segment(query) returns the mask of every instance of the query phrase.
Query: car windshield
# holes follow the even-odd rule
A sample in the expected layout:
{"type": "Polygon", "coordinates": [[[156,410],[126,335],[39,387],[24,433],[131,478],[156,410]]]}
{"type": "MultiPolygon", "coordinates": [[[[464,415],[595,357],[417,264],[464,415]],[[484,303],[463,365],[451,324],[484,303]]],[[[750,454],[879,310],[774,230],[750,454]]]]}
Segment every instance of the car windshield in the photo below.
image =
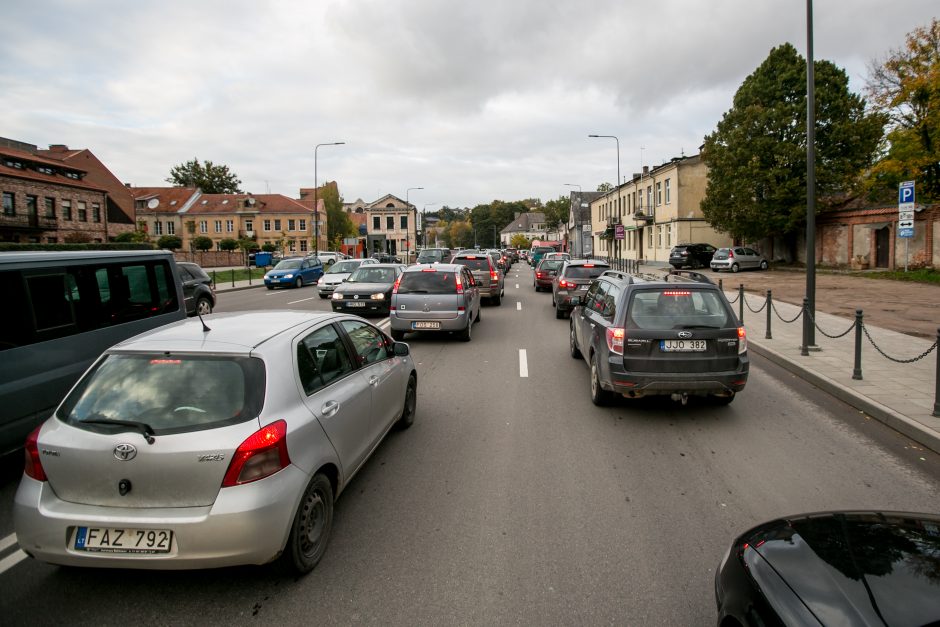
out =
{"type": "Polygon", "coordinates": [[[188,431],[209,428],[246,421],[256,417],[263,403],[265,369],[262,361],[254,358],[158,354],[138,355],[108,355],[71,392],[56,414],[59,419],[73,425],[90,422],[100,424],[109,421],[133,421],[147,424],[157,433],[188,431]]]}
{"type": "Polygon", "coordinates": [[[301,266],[301,259],[288,259],[280,262],[275,266],[274,270],[284,270],[299,269],[301,266]]]}
{"type": "Polygon", "coordinates": [[[352,274],[347,281],[349,283],[394,283],[396,276],[394,269],[390,268],[381,268],[369,267],[367,266],[361,267],[352,274]]]}
{"type": "Polygon", "coordinates": [[[592,279],[598,277],[604,272],[610,269],[608,265],[595,265],[591,266],[586,265],[582,266],[568,266],[563,273],[566,278],[579,279],[592,279]]]}
{"type": "Polygon", "coordinates": [[[412,293],[417,294],[456,294],[455,276],[453,271],[415,271],[403,273],[398,290],[399,295],[412,293]]]}
{"type": "Polygon", "coordinates": [[[328,271],[327,274],[347,273],[351,273],[361,266],[361,261],[357,260],[346,260],[344,261],[339,261],[333,264],[328,271]]]}
{"type": "Polygon", "coordinates": [[[488,259],[484,257],[476,257],[474,258],[466,257],[455,258],[454,263],[464,265],[470,270],[483,271],[487,271],[491,268],[488,259]]]}
{"type": "Polygon", "coordinates": [[[729,316],[727,308],[722,301],[719,292],[710,290],[696,290],[671,286],[661,288],[637,291],[632,297],[628,307],[627,328],[651,330],[659,330],[701,328],[721,328],[736,327],[737,323],[729,316]]]}

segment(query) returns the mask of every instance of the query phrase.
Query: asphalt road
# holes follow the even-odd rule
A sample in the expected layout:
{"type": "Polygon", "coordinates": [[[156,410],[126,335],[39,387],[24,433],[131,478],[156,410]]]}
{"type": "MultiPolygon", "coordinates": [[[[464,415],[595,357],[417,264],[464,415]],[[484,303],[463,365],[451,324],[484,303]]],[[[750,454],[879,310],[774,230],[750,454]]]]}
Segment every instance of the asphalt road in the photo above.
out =
{"type": "MultiPolygon", "coordinates": [[[[728,408],[651,399],[598,409],[589,401],[587,365],[567,356],[567,321],[555,320],[549,294],[533,292],[530,269],[518,264],[510,273],[502,306],[486,306],[470,343],[430,336],[408,336],[419,373],[418,413],[413,429],[392,433],[338,501],[331,546],[317,570],[302,579],[287,578],[271,568],[249,567],[200,572],[93,571],[52,567],[27,558],[0,574],[0,616],[5,624],[102,624],[127,623],[183,624],[260,621],[284,624],[621,624],[714,625],[713,573],[732,536],[749,526],[779,516],[816,510],[869,508],[935,511],[940,500],[940,459],[754,355],[748,387],[728,408]]],[[[217,311],[278,307],[326,309],[312,288],[271,292],[261,289],[221,294],[217,311]]],[[[18,471],[8,462],[0,480],[0,542],[12,532],[9,510],[18,471]]]]}

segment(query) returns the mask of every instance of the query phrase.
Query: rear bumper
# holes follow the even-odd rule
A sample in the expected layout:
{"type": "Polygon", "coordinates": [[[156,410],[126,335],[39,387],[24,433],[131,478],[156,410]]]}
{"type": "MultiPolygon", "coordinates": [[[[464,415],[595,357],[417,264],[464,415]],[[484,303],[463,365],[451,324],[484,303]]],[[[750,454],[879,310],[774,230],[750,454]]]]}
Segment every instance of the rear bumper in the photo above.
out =
{"type": "Polygon", "coordinates": [[[742,391],[746,384],[749,372],[749,362],[746,356],[739,360],[739,368],[733,371],[682,373],[637,372],[625,370],[620,356],[614,356],[608,363],[610,389],[619,394],[626,396],[663,395],[676,393],[694,395],[709,395],[714,394],[725,395],[742,391]]]}
{"type": "Polygon", "coordinates": [[[48,482],[40,482],[24,476],[15,495],[14,520],[19,546],[28,554],[41,561],[70,566],[166,570],[205,568],[267,563],[278,557],[285,545],[297,504],[309,478],[302,470],[292,465],[270,477],[245,485],[221,489],[212,506],[140,509],[90,506],[62,501],[56,496],[48,482]],[[77,526],[169,530],[173,531],[174,539],[169,553],[152,555],[88,552],[68,548],[73,531],[77,526]]]}
{"type": "Polygon", "coordinates": [[[395,331],[414,332],[429,332],[427,333],[462,331],[467,327],[468,321],[467,312],[461,312],[454,318],[441,319],[437,318],[402,318],[396,315],[393,309],[389,314],[390,329],[395,331]],[[415,329],[412,325],[416,322],[440,322],[440,328],[434,329],[415,329]]]}

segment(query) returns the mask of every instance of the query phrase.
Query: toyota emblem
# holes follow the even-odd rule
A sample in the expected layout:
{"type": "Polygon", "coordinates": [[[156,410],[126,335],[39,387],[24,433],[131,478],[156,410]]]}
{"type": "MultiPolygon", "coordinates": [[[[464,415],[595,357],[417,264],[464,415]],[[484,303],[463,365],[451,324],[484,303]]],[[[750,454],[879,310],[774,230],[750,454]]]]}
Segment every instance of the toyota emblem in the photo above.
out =
{"type": "Polygon", "coordinates": [[[693,337],[693,333],[689,331],[682,331],[678,332],[678,337],[684,339],[688,339],[693,337]]]}
{"type": "Polygon", "coordinates": [[[128,461],[134,459],[137,454],[137,449],[133,444],[123,443],[116,446],[113,451],[114,457],[119,460],[124,461],[128,461]]]}

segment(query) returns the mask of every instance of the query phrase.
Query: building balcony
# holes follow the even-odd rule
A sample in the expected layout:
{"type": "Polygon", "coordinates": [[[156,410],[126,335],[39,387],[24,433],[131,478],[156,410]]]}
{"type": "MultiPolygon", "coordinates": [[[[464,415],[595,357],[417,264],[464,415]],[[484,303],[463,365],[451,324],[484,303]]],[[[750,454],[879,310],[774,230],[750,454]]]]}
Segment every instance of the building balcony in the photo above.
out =
{"type": "Polygon", "coordinates": [[[650,223],[654,222],[655,216],[651,215],[647,213],[642,209],[638,209],[633,215],[633,219],[639,222],[650,223]]]}
{"type": "Polygon", "coordinates": [[[54,231],[58,229],[58,223],[56,218],[51,218],[32,215],[12,215],[0,214],[0,228],[19,230],[26,232],[31,232],[54,231]]]}

